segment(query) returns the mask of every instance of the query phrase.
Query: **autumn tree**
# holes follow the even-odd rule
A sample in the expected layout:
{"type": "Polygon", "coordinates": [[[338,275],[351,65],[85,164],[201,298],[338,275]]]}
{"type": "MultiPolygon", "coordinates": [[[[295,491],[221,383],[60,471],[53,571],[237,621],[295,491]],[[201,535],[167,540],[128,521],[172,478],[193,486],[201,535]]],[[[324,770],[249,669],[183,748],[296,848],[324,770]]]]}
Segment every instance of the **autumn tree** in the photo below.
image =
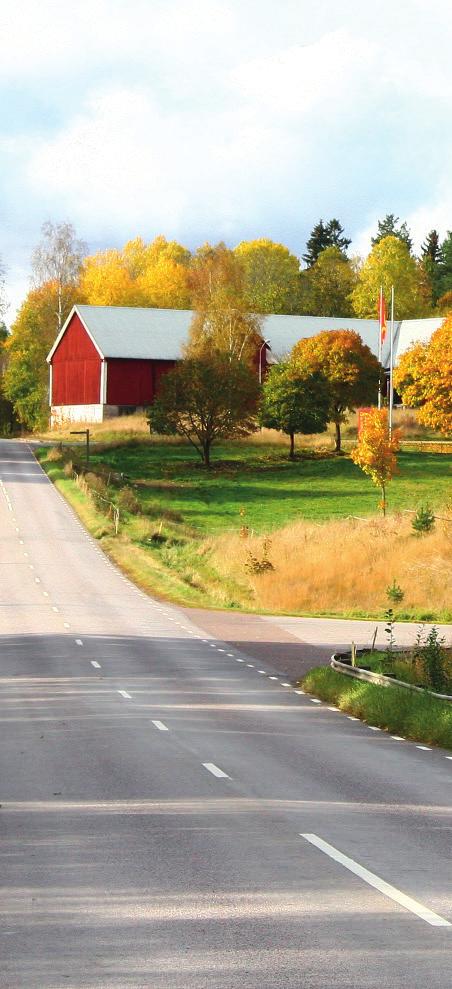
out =
{"type": "Polygon", "coordinates": [[[148,419],[151,432],[164,435],[179,435],[185,437],[197,451],[206,467],[210,467],[212,445],[220,439],[236,438],[247,435],[256,428],[255,419],[259,390],[256,376],[244,363],[228,354],[218,354],[184,359],[162,378],[159,394],[148,411],[148,419]]]}
{"type": "Polygon", "coordinates": [[[352,302],[355,315],[364,318],[376,318],[381,284],[386,298],[390,298],[391,286],[394,286],[395,293],[396,319],[403,319],[419,317],[429,312],[421,287],[421,277],[416,260],[412,257],[406,244],[398,237],[390,235],[381,240],[375,245],[360,269],[357,284],[352,293],[352,302]]]}
{"type": "Polygon", "coordinates": [[[394,374],[394,384],[402,399],[404,405],[418,409],[418,418],[420,422],[447,435],[452,434],[452,315],[450,315],[434,333],[428,343],[415,343],[401,356],[394,374]]]}
{"type": "Polygon", "coordinates": [[[263,238],[257,240],[241,242],[234,250],[234,254],[241,262],[244,274],[244,283],[243,288],[245,301],[250,312],[259,313],[284,313],[291,314],[299,311],[300,295],[300,261],[283,245],[263,238]]]}
{"type": "Polygon", "coordinates": [[[378,228],[376,236],[371,239],[372,248],[389,236],[398,238],[407,248],[410,254],[412,250],[412,240],[406,222],[399,224],[399,218],[392,214],[387,214],[383,219],[378,221],[378,228]]]}
{"type": "MultiPolygon", "coordinates": [[[[29,292],[17,315],[6,344],[8,359],[3,382],[4,394],[12,403],[18,420],[29,429],[35,429],[46,423],[48,418],[48,369],[46,357],[55,339],[55,314],[58,310],[60,297],[58,283],[48,283],[29,292]]],[[[77,286],[66,286],[64,294],[64,307],[61,314],[64,320],[75,302],[80,300],[77,286]]]]}
{"type": "Polygon", "coordinates": [[[61,328],[68,310],[68,300],[73,299],[74,289],[78,284],[83,257],[86,253],[86,246],[83,241],[77,239],[75,230],[72,224],[66,222],[54,224],[50,221],[46,221],[41,228],[42,239],[39,245],[34,249],[31,260],[34,286],[38,288],[51,282],[56,289],[57,295],[55,312],[58,332],[61,328]]]}
{"type": "Polygon", "coordinates": [[[268,373],[263,388],[262,400],[259,415],[259,422],[263,427],[280,430],[290,437],[290,446],[289,459],[294,460],[294,448],[295,434],[314,434],[326,431],[330,410],[330,395],[328,385],[322,374],[315,372],[311,374],[303,374],[293,362],[287,361],[273,366],[268,373]]]}
{"type": "Polygon", "coordinates": [[[324,224],[322,219],[314,226],[306,245],[306,252],[302,257],[309,269],[317,260],[322,251],[329,247],[336,247],[345,255],[350,243],[352,241],[344,236],[344,230],[338,219],[334,218],[324,224]]]}
{"type": "Polygon", "coordinates": [[[0,435],[9,434],[14,426],[15,417],[12,403],[7,399],[4,393],[4,376],[7,365],[7,346],[9,335],[5,324],[0,323],[0,435]]]}
{"type": "Polygon", "coordinates": [[[206,244],[195,253],[190,270],[190,285],[195,312],[192,320],[186,352],[189,357],[229,353],[230,358],[244,361],[251,365],[254,361],[262,339],[260,334],[261,324],[259,317],[249,311],[245,290],[244,272],[239,258],[222,243],[215,246],[206,244]]]}
{"type": "Polygon", "coordinates": [[[364,414],[357,447],[351,453],[351,458],[371,479],[376,486],[380,488],[381,494],[380,506],[385,516],[387,507],[386,494],[387,484],[398,470],[396,454],[400,448],[400,440],[401,430],[393,430],[389,437],[387,410],[375,408],[364,414]]]}
{"type": "Polygon", "coordinates": [[[81,292],[88,304],[103,306],[133,306],[139,304],[138,295],[136,285],[130,274],[120,251],[116,249],[108,249],[85,258],[82,268],[80,282],[81,292]]]}
{"type": "Polygon", "coordinates": [[[357,332],[350,330],[325,330],[312,337],[300,340],[292,350],[292,360],[306,374],[320,373],[327,381],[330,398],[329,421],[334,422],[336,431],[335,451],[341,453],[341,425],[346,419],[347,413],[353,411],[357,406],[369,404],[376,397],[381,370],[379,362],[357,332]]]}
{"type": "Polygon", "coordinates": [[[190,252],[176,241],[168,241],[160,235],[147,245],[140,238],[125,245],[122,255],[131,276],[136,279],[137,296],[141,305],[159,308],[173,308],[178,309],[189,308],[191,303],[189,284],[189,274],[190,252]]]}
{"type": "Polygon", "coordinates": [[[351,301],[351,294],[357,283],[357,276],[355,268],[338,247],[331,246],[322,251],[312,266],[306,271],[302,272],[302,280],[304,287],[303,308],[314,316],[350,316],[354,313],[351,301]]]}

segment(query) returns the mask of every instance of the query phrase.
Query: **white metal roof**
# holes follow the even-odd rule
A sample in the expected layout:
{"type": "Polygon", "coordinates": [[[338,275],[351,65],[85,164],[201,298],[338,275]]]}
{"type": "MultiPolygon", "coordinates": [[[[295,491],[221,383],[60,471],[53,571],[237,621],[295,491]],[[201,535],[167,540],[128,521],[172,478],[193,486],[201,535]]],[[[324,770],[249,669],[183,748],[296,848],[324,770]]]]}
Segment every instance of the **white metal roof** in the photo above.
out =
{"type": "MultiPolygon", "coordinates": [[[[182,358],[183,346],[187,341],[189,329],[193,314],[192,310],[156,309],[152,308],[76,305],[70,313],[47,358],[50,361],[75,311],[79,317],[102,358],[176,360],[182,358]]],[[[374,354],[378,355],[379,324],[377,319],[361,319],[345,317],[317,317],[294,315],[269,315],[262,318],[262,336],[269,343],[273,358],[278,359],[288,354],[299,339],[313,336],[322,330],[349,329],[357,331],[374,354]]],[[[396,358],[415,341],[427,341],[443,320],[431,319],[407,320],[395,323],[394,342],[394,353],[396,358]]],[[[386,339],[383,346],[383,366],[389,366],[389,338],[390,328],[388,323],[386,339]]]]}

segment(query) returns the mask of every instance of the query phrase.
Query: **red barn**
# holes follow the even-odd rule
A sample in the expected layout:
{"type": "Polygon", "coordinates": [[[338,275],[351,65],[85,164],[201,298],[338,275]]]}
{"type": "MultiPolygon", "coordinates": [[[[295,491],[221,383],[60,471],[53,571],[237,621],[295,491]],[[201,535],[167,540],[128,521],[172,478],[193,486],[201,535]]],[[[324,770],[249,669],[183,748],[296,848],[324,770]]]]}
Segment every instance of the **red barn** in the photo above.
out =
{"type": "Polygon", "coordinates": [[[154,398],[161,376],[182,357],[182,346],[187,338],[192,315],[190,311],[124,307],[76,305],[72,310],[47,358],[50,368],[50,400],[52,425],[62,421],[98,422],[108,417],[148,406],[154,398]]]}

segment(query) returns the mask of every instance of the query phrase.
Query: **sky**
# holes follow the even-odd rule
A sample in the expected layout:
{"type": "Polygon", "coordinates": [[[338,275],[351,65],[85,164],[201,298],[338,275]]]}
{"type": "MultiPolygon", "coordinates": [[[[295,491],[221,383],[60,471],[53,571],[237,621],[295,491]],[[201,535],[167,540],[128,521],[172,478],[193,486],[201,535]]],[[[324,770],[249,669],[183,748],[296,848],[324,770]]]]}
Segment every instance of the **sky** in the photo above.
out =
{"type": "Polygon", "coordinates": [[[435,226],[443,237],[452,226],[452,62],[451,57],[452,9],[447,0],[281,0],[51,0],[0,0],[0,255],[5,266],[8,300],[7,324],[30,287],[30,256],[44,221],[70,221],[91,252],[120,245],[138,235],[149,241],[160,233],[193,249],[206,240],[234,245],[242,240],[269,236],[301,256],[312,226],[320,219],[339,218],[353,242],[349,254],[366,254],[378,219],[391,212],[408,222],[417,250],[428,231],[435,226]]]}

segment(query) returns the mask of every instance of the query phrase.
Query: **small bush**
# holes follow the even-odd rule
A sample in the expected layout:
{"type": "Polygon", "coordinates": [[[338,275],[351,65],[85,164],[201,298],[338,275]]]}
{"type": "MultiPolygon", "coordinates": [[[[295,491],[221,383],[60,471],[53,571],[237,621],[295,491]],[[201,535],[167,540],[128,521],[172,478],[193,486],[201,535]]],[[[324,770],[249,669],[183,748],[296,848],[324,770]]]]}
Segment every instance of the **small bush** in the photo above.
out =
{"type": "Polygon", "coordinates": [[[58,447],[54,447],[50,448],[47,454],[47,460],[51,462],[55,462],[63,460],[63,454],[62,449],[60,444],[58,447]]]}
{"type": "Polygon", "coordinates": [[[425,681],[431,689],[439,693],[444,692],[446,687],[446,674],[445,670],[446,660],[446,656],[444,648],[444,639],[439,637],[438,631],[436,627],[432,627],[424,644],[418,647],[417,654],[422,664],[424,673],[425,681]]]}
{"type": "Polygon", "coordinates": [[[108,494],[108,487],[104,479],[95,474],[91,472],[89,472],[84,475],[86,484],[90,490],[95,492],[102,497],[107,498],[108,494]]]}
{"type": "Polygon", "coordinates": [[[397,583],[395,579],[393,579],[393,583],[387,587],[386,591],[386,595],[388,599],[391,603],[401,603],[405,597],[404,592],[401,587],[397,583]]]}
{"type": "Polygon", "coordinates": [[[119,493],[117,500],[117,504],[119,508],[131,514],[139,514],[141,511],[141,505],[132,488],[126,485],[119,493]]]}
{"type": "Polygon", "coordinates": [[[250,550],[247,549],[245,565],[245,571],[250,574],[257,575],[270,571],[274,571],[274,567],[268,556],[271,544],[269,539],[264,539],[262,547],[262,555],[259,557],[250,550]]]}
{"type": "Polygon", "coordinates": [[[68,460],[64,465],[63,470],[64,475],[67,477],[72,477],[73,471],[73,464],[72,460],[68,460]]]}
{"type": "Polygon", "coordinates": [[[427,505],[419,507],[412,521],[412,528],[419,534],[432,532],[435,524],[435,517],[431,508],[427,505]]]}

